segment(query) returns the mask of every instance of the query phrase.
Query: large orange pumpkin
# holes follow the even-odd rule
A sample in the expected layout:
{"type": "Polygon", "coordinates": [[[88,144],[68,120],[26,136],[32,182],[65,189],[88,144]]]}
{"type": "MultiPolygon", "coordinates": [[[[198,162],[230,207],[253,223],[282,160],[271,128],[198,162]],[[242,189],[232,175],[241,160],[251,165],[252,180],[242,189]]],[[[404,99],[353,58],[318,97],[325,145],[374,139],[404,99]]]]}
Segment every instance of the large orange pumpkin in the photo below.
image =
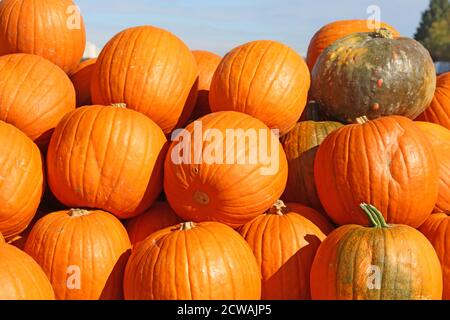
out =
{"type": "Polygon", "coordinates": [[[450,212],[450,130],[446,129],[446,128],[436,124],[425,122],[415,122],[425,134],[433,147],[434,153],[437,159],[439,168],[439,194],[435,209],[437,212],[446,211],[450,212]]]}
{"type": "Polygon", "coordinates": [[[292,300],[296,299],[305,300],[310,300],[310,285],[309,281],[312,262],[320,244],[326,237],[314,223],[284,205],[283,201],[279,201],[264,214],[257,217],[241,227],[240,232],[252,249],[261,270],[262,278],[262,300],[292,300]]]}
{"type": "Polygon", "coordinates": [[[210,114],[187,126],[176,138],[172,144],[166,157],[164,175],[164,187],[169,204],[183,220],[197,222],[213,220],[237,227],[265,212],[279,198],[285,187],[287,178],[287,164],[286,157],[277,136],[262,122],[246,114],[229,111],[210,114]]]}
{"type": "Polygon", "coordinates": [[[127,230],[131,242],[133,246],[144,240],[146,238],[153,233],[157,231],[180,223],[181,219],[176,214],[167,202],[155,202],[149,210],[131,219],[127,223],[127,230]]]}
{"type": "Polygon", "coordinates": [[[300,215],[309,220],[321,230],[321,232],[327,235],[336,228],[326,215],[312,208],[303,205],[298,203],[289,202],[285,204],[289,211],[300,215]]]}
{"type": "Polygon", "coordinates": [[[57,126],[50,142],[47,157],[48,180],[50,188],[59,201],[70,207],[81,207],[98,208],[112,213],[121,218],[129,218],[147,210],[159,195],[162,188],[162,168],[164,159],[166,139],[161,129],[151,120],[138,112],[119,106],[96,106],[81,107],[67,115],[63,119],[57,126]]]}
{"type": "Polygon", "coordinates": [[[143,113],[149,117],[159,125],[165,133],[170,133],[174,128],[183,126],[188,119],[194,107],[197,94],[197,77],[198,73],[195,58],[189,49],[179,38],[167,31],[151,26],[129,28],[121,32],[106,44],[97,61],[92,78],[91,91],[93,103],[106,105],[117,103],[126,103],[127,107],[143,113]]]}
{"type": "Polygon", "coordinates": [[[153,234],[140,243],[132,253],[127,264],[124,279],[124,293],[125,299],[134,300],[259,300],[261,295],[261,275],[255,258],[249,246],[238,233],[225,225],[215,222],[205,222],[197,224],[187,222],[180,225],[166,228],[153,234]]]}
{"type": "Polygon", "coordinates": [[[14,246],[6,244],[0,244],[0,300],[54,300],[55,296],[50,282],[40,266],[27,254],[14,246]]]}
{"type": "MultiPolygon", "coordinates": [[[[310,42],[308,49],[306,62],[310,70],[312,70],[316,62],[322,51],[337,40],[354,33],[376,31],[368,27],[368,20],[340,20],[328,24],[324,26],[318,31],[314,35],[310,42]]],[[[380,27],[389,29],[396,38],[400,35],[397,30],[388,24],[381,22],[380,27]]]]}
{"type": "Polygon", "coordinates": [[[65,114],[75,109],[75,90],[67,75],[59,68],[44,58],[35,55],[25,54],[13,54],[0,57],[0,76],[2,80],[0,84],[0,91],[2,95],[0,102],[0,120],[10,123],[18,128],[39,144],[44,144],[48,142],[52,131],[65,114]]]}
{"type": "Polygon", "coordinates": [[[436,90],[434,94],[434,97],[430,105],[416,120],[426,121],[442,125],[448,129],[450,129],[450,72],[438,75],[437,80],[436,90]]]}
{"type": "Polygon", "coordinates": [[[437,253],[441,263],[443,274],[443,282],[444,286],[443,291],[443,299],[450,300],[450,254],[447,249],[450,248],[450,217],[445,213],[437,213],[431,215],[419,229],[428,239],[432,244],[437,253]]]}
{"type": "Polygon", "coordinates": [[[79,107],[92,104],[91,93],[91,82],[92,74],[97,60],[98,59],[95,58],[86,60],[81,63],[71,72],[70,77],[75,89],[76,95],[76,106],[79,107]]]}
{"type": "Polygon", "coordinates": [[[379,208],[389,223],[404,224],[414,227],[420,226],[432,212],[438,196],[439,180],[438,166],[430,143],[425,135],[415,123],[407,118],[399,116],[388,116],[371,121],[345,126],[329,134],[321,144],[316,155],[314,173],[318,194],[324,208],[330,217],[339,225],[354,223],[362,225],[367,225],[369,221],[359,208],[361,202],[370,202],[379,208]]]}
{"type": "Polygon", "coordinates": [[[8,241],[23,231],[31,221],[37,210],[43,191],[43,166],[40,152],[37,146],[23,133],[13,126],[0,120],[0,143],[2,146],[0,153],[0,186],[0,231],[8,241]]]}
{"type": "Polygon", "coordinates": [[[283,44],[273,41],[255,41],[243,45],[236,48],[226,55],[215,72],[211,85],[209,99],[212,111],[220,111],[229,110],[243,112],[253,116],[259,119],[272,129],[279,129],[281,136],[291,130],[300,117],[306,105],[308,92],[310,85],[310,74],[305,62],[294,50],[283,44]]]}
{"type": "Polygon", "coordinates": [[[89,211],[78,209],[72,209],[67,211],[61,211],[49,214],[39,220],[33,228],[25,245],[25,251],[39,263],[51,281],[57,299],[72,300],[112,299],[122,299],[122,278],[131,245],[126,231],[120,221],[111,214],[101,211],[89,211]]]}
{"type": "MultiPolygon", "coordinates": [[[[39,55],[49,60],[57,65],[67,73],[77,66],[84,52],[86,39],[84,23],[78,8],[71,0],[3,0],[0,4],[0,55],[12,53],[26,53],[39,55]]],[[[46,75],[47,71],[42,74],[46,75]]]]}

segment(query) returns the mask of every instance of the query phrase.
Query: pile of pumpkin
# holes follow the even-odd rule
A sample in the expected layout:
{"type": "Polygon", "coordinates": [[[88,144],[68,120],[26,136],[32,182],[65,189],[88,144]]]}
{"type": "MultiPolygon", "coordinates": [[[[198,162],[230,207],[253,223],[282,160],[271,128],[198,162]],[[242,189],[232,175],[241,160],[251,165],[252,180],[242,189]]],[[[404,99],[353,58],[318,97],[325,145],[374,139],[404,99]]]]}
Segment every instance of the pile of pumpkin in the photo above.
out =
{"type": "MultiPolygon", "coordinates": [[[[205,51],[192,51],[172,33],[149,25],[124,30],[109,41],[97,59],[80,62],[86,41],[83,20],[77,29],[67,25],[69,0],[3,0],[0,4],[0,146],[0,299],[402,299],[450,299],[450,217],[450,73],[437,77],[429,54],[418,42],[400,36],[393,27],[383,24],[381,29],[369,30],[365,21],[350,20],[331,23],[318,31],[309,45],[307,63],[293,50],[277,41],[255,41],[235,48],[223,58],[205,51]],[[195,152],[189,153],[192,161],[177,163],[171,156],[178,145],[169,141],[174,130],[185,127],[183,139],[195,139],[195,124],[200,122],[204,129],[262,130],[272,139],[276,128],[282,134],[270,156],[279,163],[272,175],[261,174],[266,162],[207,163],[194,158],[195,152]]],[[[240,161],[256,150],[259,144],[237,141],[231,150],[240,161]]],[[[221,143],[209,137],[203,140],[203,147],[213,148],[221,143]]]]}

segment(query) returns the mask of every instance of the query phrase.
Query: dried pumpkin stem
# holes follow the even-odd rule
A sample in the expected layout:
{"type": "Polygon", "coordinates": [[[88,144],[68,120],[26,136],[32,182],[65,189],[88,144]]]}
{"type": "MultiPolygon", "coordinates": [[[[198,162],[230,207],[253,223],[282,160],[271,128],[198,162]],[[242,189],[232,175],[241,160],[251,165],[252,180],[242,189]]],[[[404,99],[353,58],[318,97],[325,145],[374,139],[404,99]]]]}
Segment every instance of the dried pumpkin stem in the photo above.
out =
{"type": "Polygon", "coordinates": [[[366,214],[372,224],[373,227],[380,228],[384,228],[388,227],[388,224],[386,223],[384,218],[380,211],[375,207],[369,204],[363,203],[361,203],[360,206],[361,208],[366,214]]]}
{"type": "Polygon", "coordinates": [[[356,123],[360,124],[364,124],[368,122],[369,122],[369,120],[367,116],[362,116],[357,118],[356,119],[356,123]]]}
{"type": "Polygon", "coordinates": [[[114,103],[112,104],[111,105],[111,106],[119,108],[125,108],[127,107],[126,103],[114,103]]]}
{"type": "Polygon", "coordinates": [[[393,39],[394,39],[393,33],[389,30],[389,29],[385,28],[381,28],[378,30],[371,34],[375,38],[393,39]]]}
{"type": "Polygon", "coordinates": [[[78,217],[85,216],[90,214],[90,211],[82,209],[73,209],[73,208],[69,210],[69,216],[74,217],[78,217]]]}
{"type": "Polygon", "coordinates": [[[268,211],[269,214],[283,215],[287,210],[287,207],[282,200],[277,200],[276,202],[268,211]]]}
{"type": "Polygon", "coordinates": [[[195,227],[195,223],[193,222],[184,222],[180,224],[180,229],[181,231],[185,231],[193,229],[195,227]]]}

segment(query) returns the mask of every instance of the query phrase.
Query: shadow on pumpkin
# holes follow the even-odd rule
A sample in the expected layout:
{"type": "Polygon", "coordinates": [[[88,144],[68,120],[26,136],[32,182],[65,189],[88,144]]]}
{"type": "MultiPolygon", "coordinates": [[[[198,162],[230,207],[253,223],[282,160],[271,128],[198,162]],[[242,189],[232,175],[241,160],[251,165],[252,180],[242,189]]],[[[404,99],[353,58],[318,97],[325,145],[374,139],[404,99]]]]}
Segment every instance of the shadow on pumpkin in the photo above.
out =
{"type": "Polygon", "coordinates": [[[108,278],[104,288],[100,296],[99,300],[123,300],[123,276],[127,262],[131,253],[131,249],[129,249],[122,254],[116,263],[111,273],[108,278]]]}
{"type": "MultiPolygon", "coordinates": [[[[174,130],[178,128],[184,128],[190,120],[193,112],[196,105],[198,96],[198,92],[199,78],[197,77],[191,89],[183,109],[183,111],[179,118],[178,122],[177,122],[175,127],[174,130]]],[[[168,139],[169,141],[170,139],[170,134],[168,139]]]]}

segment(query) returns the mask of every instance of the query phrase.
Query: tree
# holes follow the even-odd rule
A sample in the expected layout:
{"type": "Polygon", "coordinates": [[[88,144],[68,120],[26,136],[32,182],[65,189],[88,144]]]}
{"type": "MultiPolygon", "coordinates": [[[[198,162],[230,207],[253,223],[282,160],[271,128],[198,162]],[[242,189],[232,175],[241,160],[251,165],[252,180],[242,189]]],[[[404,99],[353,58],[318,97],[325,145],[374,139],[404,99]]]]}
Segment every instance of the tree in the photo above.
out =
{"type": "Polygon", "coordinates": [[[422,20],[415,35],[415,39],[421,43],[430,51],[431,55],[435,61],[450,61],[450,0],[431,0],[429,7],[422,15],[422,20]]]}

